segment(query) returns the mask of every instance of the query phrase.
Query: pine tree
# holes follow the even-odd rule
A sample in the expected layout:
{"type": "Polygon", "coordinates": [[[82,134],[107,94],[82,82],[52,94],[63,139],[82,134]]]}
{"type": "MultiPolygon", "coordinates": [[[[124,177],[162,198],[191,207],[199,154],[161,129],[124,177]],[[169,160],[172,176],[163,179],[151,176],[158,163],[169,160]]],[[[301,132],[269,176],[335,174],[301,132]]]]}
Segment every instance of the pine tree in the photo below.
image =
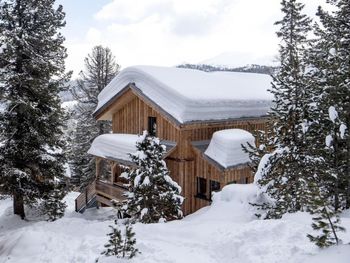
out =
{"type": "Polygon", "coordinates": [[[305,77],[306,65],[304,60],[305,44],[308,42],[306,37],[310,29],[310,20],[306,15],[302,14],[303,4],[299,3],[295,0],[283,0],[281,3],[284,16],[282,20],[275,23],[281,27],[277,34],[281,38],[280,51],[280,59],[281,65],[279,71],[273,76],[272,91],[274,97],[273,104],[270,115],[273,122],[273,135],[270,139],[271,145],[274,145],[274,153],[269,155],[264,168],[259,171],[261,178],[258,182],[276,202],[268,215],[272,217],[278,217],[287,212],[293,212],[304,209],[307,202],[305,194],[307,187],[307,177],[308,171],[314,164],[308,148],[308,135],[307,130],[309,125],[310,119],[308,115],[310,102],[310,95],[307,88],[308,86],[307,78],[305,77]]]}
{"type": "Polygon", "coordinates": [[[135,233],[133,232],[132,225],[128,223],[126,226],[125,234],[123,251],[122,256],[123,258],[126,257],[130,259],[136,256],[139,252],[137,248],[135,248],[136,242],[135,233]]]}
{"type": "Polygon", "coordinates": [[[136,256],[139,252],[137,248],[135,248],[136,243],[135,234],[133,231],[132,226],[129,222],[126,222],[125,229],[125,233],[123,236],[118,226],[118,222],[119,221],[115,220],[115,226],[109,226],[112,232],[106,235],[110,237],[108,242],[105,246],[106,250],[100,253],[107,256],[115,256],[119,258],[128,258],[130,259],[136,256]]]}
{"type": "Polygon", "coordinates": [[[116,220],[115,222],[115,226],[108,226],[111,228],[112,232],[107,234],[108,237],[109,235],[109,240],[107,244],[104,247],[107,249],[100,254],[102,254],[108,256],[119,256],[122,254],[123,250],[123,240],[121,232],[122,231],[118,229],[118,225],[116,220]]]}
{"type": "MultiPolygon", "coordinates": [[[[93,140],[99,135],[111,132],[111,123],[108,121],[96,121],[92,115],[97,106],[98,100],[97,96],[108,83],[118,74],[120,66],[116,63],[115,58],[110,49],[100,46],[95,46],[90,54],[85,59],[85,71],[81,72],[76,84],[72,86],[71,91],[74,97],[78,102],[76,109],[77,128],[74,136],[72,161],[73,169],[73,179],[78,182],[81,187],[88,185],[95,177],[95,164],[93,158],[87,154],[87,152],[93,140]]],[[[105,166],[101,166],[104,171],[99,172],[103,176],[108,174],[109,168],[105,166]]]]}
{"type": "Polygon", "coordinates": [[[166,148],[161,144],[159,139],[148,135],[145,130],[137,143],[137,152],[131,155],[132,160],[136,167],[127,169],[128,170],[121,175],[129,180],[129,193],[127,196],[127,203],[124,208],[126,213],[130,215],[133,220],[145,223],[154,223],[173,219],[177,219],[182,217],[181,205],[184,197],[180,196],[181,191],[181,187],[175,182],[171,178],[165,162],[163,158],[166,148]]]}
{"type": "Polygon", "coordinates": [[[337,232],[346,230],[340,225],[339,211],[335,210],[333,204],[329,198],[328,189],[323,185],[323,181],[315,175],[314,177],[313,184],[309,185],[310,194],[310,201],[308,207],[308,211],[314,216],[312,225],[313,229],[317,231],[321,231],[320,235],[315,236],[310,234],[307,235],[309,239],[313,242],[318,246],[322,248],[330,246],[336,244],[338,245],[341,241],[338,237],[337,232]]]}
{"type": "Polygon", "coordinates": [[[325,161],[324,166],[320,168],[323,174],[323,179],[327,185],[335,210],[340,210],[346,208],[350,208],[350,135],[349,131],[350,123],[350,24],[350,1],[342,0],[328,2],[334,5],[335,11],[330,14],[319,8],[318,13],[322,25],[316,25],[315,32],[316,37],[309,53],[309,62],[312,69],[309,76],[312,80],[315,105],[316,108],[314,116],[314,129],[317,136],[313,143],[318,148],[317,152],[325,161]]]}
{"type": "Polygon", "coordinates": [[[24,218],[24,204],[32,204],[55,189],[54,181],[62,178],[64,174],[63,164],[64,160],[63,151],[64,143],[61,139],[63,112],[60,105],[59,91],[63,90],[70,74],[65,74],[64,60],[66,56],[66,50],[63,46],[64,37],[58,31],[65,26],[64,18],[65,16],[62,6],[54,7],[54,0],[2,0],[0,6],[0,92],[5,102],[5,110],[1,115],[1,125],[3,129],[4,142],[0,147],[0,186],[3,193],[13,196],[14,206],[14,213],[24,218]]]}

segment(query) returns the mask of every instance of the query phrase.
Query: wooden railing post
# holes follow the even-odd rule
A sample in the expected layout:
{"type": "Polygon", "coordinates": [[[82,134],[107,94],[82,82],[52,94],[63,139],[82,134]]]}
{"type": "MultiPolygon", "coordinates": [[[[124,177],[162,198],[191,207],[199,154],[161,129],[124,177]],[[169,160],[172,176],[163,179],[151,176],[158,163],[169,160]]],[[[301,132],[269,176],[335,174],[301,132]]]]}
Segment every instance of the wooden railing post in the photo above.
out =
{"type": "Polygon", "coordinates": [[[88,187],[86,187],[85,190],[85,204],[87,205],[89,200],[88,199],[88,187]]]}

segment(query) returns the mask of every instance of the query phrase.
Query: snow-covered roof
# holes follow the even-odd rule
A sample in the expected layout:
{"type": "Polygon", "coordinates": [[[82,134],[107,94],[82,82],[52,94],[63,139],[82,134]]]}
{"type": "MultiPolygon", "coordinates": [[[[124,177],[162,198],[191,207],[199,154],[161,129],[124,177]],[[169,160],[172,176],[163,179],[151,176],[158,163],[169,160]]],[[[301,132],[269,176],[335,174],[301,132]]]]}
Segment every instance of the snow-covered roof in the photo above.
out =
{"type": "Polygon", "coordinates": [[[217,120],[246,117],[258,117],[266,114],[271,104],[272,95],[269,91],[271,80],[270,76],[262,74],[230,72],[206,72],[197,70],[171,67],[139,66],[133,66],[125,69],[118,74],[101,92],[98,97],[98,105],[94,114],[96,114],[103,110],[128,84],[133,83],[140,92],[155,103],[179,122],[182,123],[201,120],[217,120]]]}
{"type": "MultiPolygon", "coordinates": [[[[130,154],[137,151],[136,147],[136,143],[144,137],[138,135],[132,134],[104,134],[95,138],[88,152],[89,154],[111,160],[121,161],[125,163],[131,163],[130,154]]],[[[166,151],[168,152],[175,147],[175,143],[167,141],[161,141],[161,144],[164,144],[166,147],[166,151]]]]}
{"type": "Polygon", "coordinates": [[[243,152],[241,145],[248,142],[253,145],[255,144],[255,140],[253,135],[247,131],[240,129],[228,129],[226,130],[221,130],[214,133],[209,145],[204,154],[225,168],[227,168],[239,165],[248,163],[250,161],[249,157],[247,153],[243,152]]]}

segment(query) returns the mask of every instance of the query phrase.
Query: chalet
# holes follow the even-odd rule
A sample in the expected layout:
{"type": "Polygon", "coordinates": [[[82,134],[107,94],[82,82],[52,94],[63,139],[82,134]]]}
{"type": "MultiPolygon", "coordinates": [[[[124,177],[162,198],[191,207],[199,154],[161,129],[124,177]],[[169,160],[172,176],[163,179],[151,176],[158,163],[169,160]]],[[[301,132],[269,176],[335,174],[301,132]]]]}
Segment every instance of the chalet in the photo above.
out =
{"type": "Polygon", "coordinates": [[[223,186],[233,183],[251,183],[254,178],[248,165],[249,159],[241,149],[241,144],[248,142],[254,143],[254,139],[249,130],[254,129],[265,129],[267,119],[266,114],[270,106],[272,97],[268,90],[271,80],[270,76],[262,74],[227,72],[213,72],[209,73],[190,69],[144,66],[137,66],[124,69],[98,96],[98,106],[93,116],[98,120],[112,120],[112,133],[98,136],[92,144],[89,153],[96,157],[96,180],[76,199],[76,210],[81,211],[96,202],[111,206],[111,200],[123,200],[124,182],[119,176],[122,171],[121,165],[132,165],[128,154],[135,151],[135,144],[139,135],[145,130],[161,139],[167,150],[164,157],[172,177],[182,188],[182,194],[185,198],[183,209],[185,215],[193,212],[211,203],[211,192],[220,190],[223,186]],[[112,176],[107,180],[100,179],[100,169],[102,161],[110,164],[112,176]]]}

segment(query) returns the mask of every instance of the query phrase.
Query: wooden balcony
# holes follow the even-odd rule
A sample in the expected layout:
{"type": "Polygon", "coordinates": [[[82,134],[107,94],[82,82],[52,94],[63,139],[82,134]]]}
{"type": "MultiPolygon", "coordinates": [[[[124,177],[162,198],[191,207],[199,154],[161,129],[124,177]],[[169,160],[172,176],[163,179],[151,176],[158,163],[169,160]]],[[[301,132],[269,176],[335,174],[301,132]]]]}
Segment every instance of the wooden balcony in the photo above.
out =
{"type": "Polygon", "coordinates": [[[96,194],[110,199],[112,200],[113,199],[119,201],[123,201],[127,198],[124,195],[127,190],[126,189],[114,184],[107,183],[100,181],[96,181],[96,194]]]}

